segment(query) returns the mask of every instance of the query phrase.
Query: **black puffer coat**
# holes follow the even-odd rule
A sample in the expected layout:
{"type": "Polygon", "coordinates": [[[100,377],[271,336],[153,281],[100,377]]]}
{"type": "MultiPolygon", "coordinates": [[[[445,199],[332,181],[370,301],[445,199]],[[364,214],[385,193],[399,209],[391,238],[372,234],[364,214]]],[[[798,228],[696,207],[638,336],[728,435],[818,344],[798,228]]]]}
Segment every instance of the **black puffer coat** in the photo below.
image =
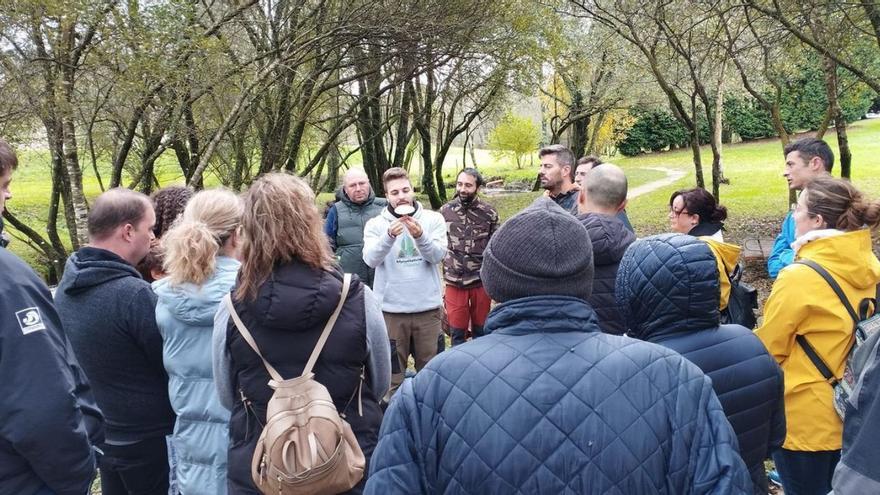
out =
{"type": "Polygon", "coordinates": [[[698,366],[712,379],[713,387],[737,436],[741,455],[750,471],[757,493],[767,493],[763,461],[773,449],[781,446],[785,437],[782,371],[760,341],[750,330],[738,325],[719,325],[719,302],[720,292],[716,260],[706,243],[688,235],[664,234],[643,239],[633,244],[621,261],[617,277],[616,295],[628,327],[628,335],[673,349],[698,366]]]}
{"type": "Polygon", "coordinates": [[[600,327],[603,332],[618,335],[623,334],[625,330],[624,322],[617,305],[614,293],[618,266],[626,250],[636,239],[634,234],[619,217],[589,213],[578,217],[589,233],[593,249],[593,257],[595,269],[592,294],[587,300],[598,314],[600,327]]]}
{"type": "MultiPolygon", "coordinates": [[[[339,302],[342,284],[341,273],[313,269],[297,261],[276,266],[268,280],[258,287],[256,300],[234,302],[235,309],[255,340],[263,355],[286,380],[301,374],[327,321],[339,302]]],[[[368,360],[363,285],[355,278],[336,324],[329,336],[314,368],[315,380],[326,386],[338,410],[349,422],[368,463],[377,441],[382,414],[369,379],[364,382],[362,392],[363,416],[359,415],[357,393],[363,370],[368,360]]],[[[268,385],[270,377],[261,360],[243,338],[231,318],[227,326],[226,342],[230,356],[231,383],[239,393],[234,403],[230,421],[230,443],[228,461],[229,495],[259,494],[251,479],[251,459],[266,419],[266,406],[273,392],[268,385]],[[240,396],[246,397],[251,402],[246,406],[240,396]]]]}

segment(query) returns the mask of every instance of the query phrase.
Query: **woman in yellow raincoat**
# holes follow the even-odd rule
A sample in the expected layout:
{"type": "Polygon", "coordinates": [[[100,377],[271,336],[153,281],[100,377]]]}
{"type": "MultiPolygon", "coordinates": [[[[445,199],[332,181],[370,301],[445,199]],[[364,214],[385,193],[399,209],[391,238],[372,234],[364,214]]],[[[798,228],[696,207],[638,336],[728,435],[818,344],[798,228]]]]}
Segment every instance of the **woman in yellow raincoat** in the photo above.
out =
{"type": "MultiPolygon", "coordinates": [[[[842,447],[842,423],[833,406],[833,389],[796,341],[796,335],[803,335],[837,378],[843,375],[846,359],[854,338],[854,322],[829,284],[809,266],[794,263],[781,271],[765,304],[763,325],[755,332],[784,371],[787,433],[785,443],[773,456],[787,495],[826,494],[831,490],[831,479],[842,447]]],[[[855,308],[863,298],[872,298],[880,281],[880,262],[872,251],[871,232],[880,224],[880,202],[869,202],[849,182],[828,177],[814,179],[802,193],[794,212],[796,239],[792,246],[798,259],[809,259],[821,266],[832,275],[855,308]]]]}

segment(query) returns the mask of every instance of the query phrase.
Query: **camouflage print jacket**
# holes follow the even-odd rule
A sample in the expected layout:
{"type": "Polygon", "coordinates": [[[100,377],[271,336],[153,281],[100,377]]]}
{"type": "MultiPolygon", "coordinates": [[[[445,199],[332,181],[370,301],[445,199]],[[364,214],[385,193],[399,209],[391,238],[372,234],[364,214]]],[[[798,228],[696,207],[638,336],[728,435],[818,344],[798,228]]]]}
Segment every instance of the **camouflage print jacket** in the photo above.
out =
{"type": "Polygon", "coordinates": [[[447,225],[448,248],[447,255],[443,262],[445,282],[459,288],[472,288],[480,285],[480,272],[484,250],[498,226],[499,219],[497,212],[491,205],[476,198],[471,203],[463,203],[458,197],[442,206],[440,211],[444,218],[447,225]]]}

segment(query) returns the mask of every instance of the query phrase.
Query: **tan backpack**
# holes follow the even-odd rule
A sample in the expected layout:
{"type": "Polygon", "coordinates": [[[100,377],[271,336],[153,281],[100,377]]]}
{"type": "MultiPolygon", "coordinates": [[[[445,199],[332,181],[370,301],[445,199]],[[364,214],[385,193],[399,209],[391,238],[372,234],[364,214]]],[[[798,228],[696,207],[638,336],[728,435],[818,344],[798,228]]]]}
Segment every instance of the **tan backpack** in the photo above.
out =
{"type": "Polygon", "coordinates": [[[275,391],[267,406],[266,423],[257,443],[252,460],[252,478],[257,488],[265,495],[333,494],[348,491],[364,477],[365,459],[349,424],[341,418],[326,387],[314,380],[313,368],[346,300],[352,275],[345,273],[340,301],[325,327],[301,375],[296,378],[285,380],[261,354],[252,336],[240,319],[228,294],[223,300],[240,333],[261,359],[272,379],[268,384],[275,391]]]}

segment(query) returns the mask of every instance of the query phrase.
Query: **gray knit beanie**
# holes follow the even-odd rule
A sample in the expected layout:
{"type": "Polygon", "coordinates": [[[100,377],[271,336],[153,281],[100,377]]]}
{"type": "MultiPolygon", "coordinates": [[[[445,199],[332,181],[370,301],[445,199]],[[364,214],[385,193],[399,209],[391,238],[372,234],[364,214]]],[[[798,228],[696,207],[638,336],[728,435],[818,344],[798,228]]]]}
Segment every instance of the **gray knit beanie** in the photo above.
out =
{"type": "Polygon", "coordinates": [[[536,295],[559,295],[572,296],[585,300],[591,295],[594,273],[592,244],[587,230],[577,219],[548,198],[541,197],[528,207],[505,222],[491,238],[484,252],[481,273],[482,283],[489,296],[499,302],[536,295]]]}

